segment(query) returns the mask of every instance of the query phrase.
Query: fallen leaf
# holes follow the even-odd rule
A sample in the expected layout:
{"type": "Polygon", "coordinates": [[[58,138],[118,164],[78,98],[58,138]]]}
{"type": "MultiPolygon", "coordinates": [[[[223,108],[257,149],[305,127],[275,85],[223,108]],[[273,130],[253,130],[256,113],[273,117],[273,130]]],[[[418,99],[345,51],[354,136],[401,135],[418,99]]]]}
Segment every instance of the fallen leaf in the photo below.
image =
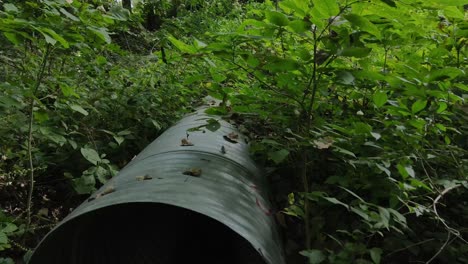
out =
{"type": "Polygon", "coordinates": [[[237,143],[239,142],[235,140],[230,138],[229,136],[225,135],[222,137],[227,141],[231,143],[237,143]]]}
{"type": "Polygon", "coordinates": [[[194,144],[189,141],[187,140],[189,139],[183,138],[181,141],[181,146],[194,146],[194,144]]]}
{"type": "Polygon", "coordinates": [[[201,175],[202,171],[200,168],[191,168],[191,169],[184,171],[183,174],[186,175],[197,177],[199,177],[201,175]]]}
{"type": "Polygon", "coordinates": [[[239,138],[239,135],[237,133],[233,132],[229,133],[228,136],[229,138],[234,140],[239,138]]]}
{"type": "Polygon", "coordinates": [[[110,186],[108,187],[103,191],[100,193],[96,195],[95,199],[97,199],[108,194],[115,192],[115,190],[114,186],[110,186]]]}
{"type": "Polygon", "coordinates": [[[152,177],[148,175],[143,175],[145,176],[136,176],[136,179],[139,181],[147,180],[151,180],[152,178],[152,177]]]}

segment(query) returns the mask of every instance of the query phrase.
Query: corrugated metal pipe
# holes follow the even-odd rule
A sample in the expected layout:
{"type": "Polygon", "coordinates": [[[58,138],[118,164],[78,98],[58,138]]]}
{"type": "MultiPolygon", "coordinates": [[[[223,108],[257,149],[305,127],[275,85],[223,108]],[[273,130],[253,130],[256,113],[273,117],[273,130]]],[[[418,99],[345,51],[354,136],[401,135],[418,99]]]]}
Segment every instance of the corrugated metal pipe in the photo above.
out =
{"type": "Polygon", "coordinates": [[[267,193],[263,172],[249,157],[248,147],[242,135],[229,123],[217,117],[206,115],[207,105],[182,119],[148,146],[113,178],[70,214],[41,241],[30,258],[29,264],[125,264],[213,263],[220,264],[284,264],[284,257],[267,193]]]}

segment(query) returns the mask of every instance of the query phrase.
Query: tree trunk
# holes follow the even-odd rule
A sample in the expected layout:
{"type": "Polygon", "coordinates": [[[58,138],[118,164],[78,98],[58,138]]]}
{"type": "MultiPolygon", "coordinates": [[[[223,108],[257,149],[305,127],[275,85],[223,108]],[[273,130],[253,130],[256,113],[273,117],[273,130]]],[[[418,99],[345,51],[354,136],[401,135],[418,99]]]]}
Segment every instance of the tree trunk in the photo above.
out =
{"type": "Polygon", "coordinates": [[[130,11],[131,13],[132,11],[131,0],[122,0],[122,4],[123,8],[124,8],[130,11]]]}

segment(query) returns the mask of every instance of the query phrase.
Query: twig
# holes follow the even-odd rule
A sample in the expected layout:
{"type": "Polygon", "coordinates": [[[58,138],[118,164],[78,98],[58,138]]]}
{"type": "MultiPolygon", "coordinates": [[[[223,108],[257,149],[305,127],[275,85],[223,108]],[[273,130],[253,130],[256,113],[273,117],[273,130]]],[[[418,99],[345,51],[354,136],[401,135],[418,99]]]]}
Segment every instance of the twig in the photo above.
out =
{"type": "Polygon", "coordinates": [[[29,118],[27,150],[28,150],[29,166],[30,172],[29,187],[27,201],[27,222],[26,229],[28,229],[30,225],[31,221],[31,212],[32,196],[34,189],[34,169],[32,153],[33,129],[34,114],[35,96],[38,90],[43,78],[47,63],[48,58],[50,54],[51,48],[50,50],[51,45],[47,45],[46,50],[42,59],[41,66],[37,74],[36,81],[33,91],[31,101],[29,107],[29,118]]]}
{"type": "Polygon", "coordinates": [[[442,246],[442,247],[439,248],[438,252],[427,261],[426,264],[428,264],[432,262],[445,248],[449,243],[450,240],[451,232],[448,232],[447,234],[447,238],[445,242],[442,246]]]}
{"type": "Polygon", "coordinates": [[[456,185],[449,187],[443,190],[436,198],[433,203],[433,208],[434,212],[436,215],[441,221],[448,231],[458,237],[459,235],[460,237],[460,232],[457,230],[448,226],[443,218],[441,218],[437,211],[437,205],[439,201],[444,195],[453,190],[463,185],[459,184],[456,184],[456,185]]]}
{"type": "Polygon", "coordinates": [[[432,238],[430,239],[428,239],[423,241],[417,242],[419,243],[412,244],[403,248],[398,249],[391,252],[385,255],[385,257],[387,257],[394,254],[408,249],[419,245],[424,244],[428,242],[434,241],[436,239],[432,238]]]}

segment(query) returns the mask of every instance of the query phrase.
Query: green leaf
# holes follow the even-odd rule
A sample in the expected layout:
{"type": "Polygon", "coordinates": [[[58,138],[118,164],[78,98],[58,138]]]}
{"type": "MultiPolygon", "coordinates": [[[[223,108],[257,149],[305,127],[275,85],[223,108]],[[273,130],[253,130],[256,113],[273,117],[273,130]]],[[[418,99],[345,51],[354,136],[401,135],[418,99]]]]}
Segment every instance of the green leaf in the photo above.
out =
{"type": "Polygon", "coordinates": [[[0,233],[0,247],[2,243],[3,244],[7,244],[8,242],[8,238],[5,233],[1,232],[0,233]]]}
{"type": "Polygon", "coordinates": [[[352,24],[360,28],[360,30],[367,32],[375,36],[380,39],[381,37],[381,33],[379,29],[365,17],[354,14],[347,14],[349,15],[345,15],[345,18],[352,24]]]}
{"type": "Polygon", "coordinates": [[[377,140],[379,140],[381,138],[381,134],[376,132],[370,132],[371,135],[377,140]]]}
{"type": "Polygon", "coordinates": [[[425,108],[427,104],[427,102],[426,100],[422,100],[420,99],[413,103],[411,109],[412,109],[412,113],[415,114],[419,112],[425,108]]]}
{"type": "Polygon", "coordinates": [[[51,44],[53,46],[55,45],[57,41],[53,38],[47,34],[41,31],[39,31],[44,37],[47,43],[51,44]]]}
{"type": "Polygon", "coordinates": [[[402,224],[406,224],[406,217],[397,211],[393,209],[389,208],[388,207],[389,212],[394,216],[394,220],[396,218],[397,221],[402,224]]]}
{"type": "Polygon", "coordinates": [[[106,64],[107,62],[107,61],[106,57],[105,57],[101,55],[100,55],[96,57],[95,60],[96,63],[101,66],[106,64]]]}
{"type": "Polygon", "coordinates": [[[447,129],[443,124],[437,123],[434,125],[441,131],[446,132],[447,129]]]}
{"type": "Polygon", "coordinates": [[[94,173],[95,177],[99,180],[100,183],[105,184],[108,180],[109,175],[108,171],[104,168],[100,166],[97,166],[95,171],[94,173]]]}
{"type": "Polygon", "coordinates": [[[194,45],[196,48],[197,49],[201,49],[207,47],[207,44],[197,39],[194,39],[194,45]]]}
{"type": "Polygon", "coordinates": [[[126,9],[121,6],[117,5],[112,5],[112,6],[108,12],[112,14],[112,18],[116,20],[123,21],[127,21],[130,17],[130,11],[126,9]]]}
{"type": "Polygon", "coordinates": [[[196,51],[195,47],[188,45],[179,40],[178,40],[172,36],[167,36],[168,40],[178,49],[182,52],[189,53],[187,54],[192,54],[196,53],[196,51]]]}
{"type": "Polygon", "coordinates": [[[273,24],[277,26],[284,27],[288,25],[289,23],[287,16],[282,13],[275,11],[268,11],[268,9],[265,13],[266,17],[267,20],[273,24]]]}
{"type": "Polygon", "coordinates": [[[40,123],[42,123],[48,120],[49,120],[49,116],[48,116],[47,112],[39,111],[35,112],[34,113],[34,119],[38,121],[40,123]]]}
{"type": "Polygon", "coordinates": [[[388,100],[387,93],[382,91],[377,91],[379,92],[374,93],[373,97],[373,101],[375,105],[379,108],[386,104],[386,103],[388,100]]]}
{"type": "Polygon", "coordinates": [[[160,123],[153,119],[151,119],[151,121],[155,129],[156,128],[157,130],[161,130],[162,126],[161,127],[160,123]]]}
{"type": "Polygon", "coordinates": [[[350,85],[354,84],[355,76],[354,78],[353,74],[348,71],[340,71],[338,72],[337,73],[337,77],[339,82],[346,85],[350,85]]]}
{"type": "Polygon", "coordinates": [[[368,212],[369,211],[365,211],[359,208],[353,207],[351,207],[351,211],[358,215],[362,218],[367,221],[371,220],[370,219],[368,212]]]}
{"type": "Polygon", "coordinates": [[[439,105],[439,106],[436,112],[439,114],[443,112],[447,109],[448,105],[444,102],[440,102],[439,105]]]}
{"type": "Polygon", "coordinates": [[[119,131],[117,134],[117,135],[122,136],[131,135],[133,132],[130,130],[126,129],[126,130],[119,131]]]}
{"type": "Polygon", "coordinates": [[[66,9],[62,8],[61,8],[58,10],[68,18],[72,20],[77,22],[81,20],[80,19],[67,11],[66,9]]]}
{"type": "Polygon", "coordinates": [[[16,231],[18,228],[15,224],[7,222],[5,227],[3,228],[2,228],[1,232],[8,233],[10,233],[16,231]]]}
{"type": "Polygon", "coordinates": [[[295,15],[300,18],[304,18],[309,10],[308,2],[303,0],[288,0],[286,1],[280,1],[279,4],[280,7],[287,12],[294,12],[294,16],[295,15]]]}
{"type": "Polygon", "coordinates": [[[78,145],[77,144],[74,140],[69,139],[67,140],[70,145],[70,147],[71,145],[73,149],[76,149],[78,145]]]}
{"type": "Polygon", "coordinates": [[[118,145],[121,145],[122,141],[123,143],[125,139],[124,138],[124,137],[116,135],[113,135],[114,140],[116,141],[118,145]]]}
{"type": "Polygon", "coordinates": [[[314,0],[313,2],[314,6],[313,9],[315,9],[323,16],[320,18],[326,19],[330,18],[330,17],[338,15],[340,11],[339,7],[336,1],[337,0],[314,0]]]}
{"type": "Polygon", "coordinates": [[[376,164],[376,165],[379,169],[387,174],[387,176],[391,176],[391,174],[390,170],[380,164],[376,164]]]}
{"type": "Polygon", "coordinates": [[[99,155],[96,150],[89,148],[81,148],[81,153],[85,159],[86,159],[93,164],[96,165],[100,162],[101,162],[101,159],[99,155]]]}
{"type": "Polygon", "coordinates": [[[349,206],[346,204],[333,197],[321,197],[324,199],[333,204],[338,205],[344,206],[345,208],[349,209],[349,206]]]}
{"type": "Polygon", "coordinates": [[[61,135],[56,133],[51,132],[46,135],[48,139],[49,139],[53,142],[59,144],[61,146],[63,146],[67,141],[65,137],[61,135]]]}
{"type": "Polygon", "coordinates": [[[95,191],[95,183],[96,183],[95,179],[93,175],[83,175],[82,177],[73,180],[73,186],[75,190],[78,194],[89,194],[95,191]]]}
{"type": "Polygon", "coordinates": [[[5,3],[4,2],[3,7],[5,11],[5,12],[18,13],[19,11],[17,7],[13,4],[9,3],[5,3]]]}
{"type": "Polygon", "coordinates": [[[415,172],[412,166],[411,165],[407,165],[404,167],[408,175],[412,177],[413,179],[415,176],[415,172]]]}
{"type": "Polygon", "coordinates": [[[430,0],[427,2],[433,3],[437,5],[444,6],[462,6],[468,4],[468,0],[430,0]]]}
{"type": "Polygon", "coordinates": [[[58,41],[64,48],[69,48],[69,44],[63,37],[59,35],[53,30],[49,28],[48,28],[41,27],[36,29],[43,34],[46,38],[46,40],[47,40],[47,34],[50,35],[55,41],[51,41],[54,43],[49,42],[50,40],[48,41],[47,42],[53,45],[58,41]]]}
{"type": "Polygon", "coordinates": [[[264,69],[270,70],[276,72],[291,71],[296,70],[300,67],[299,63],[291,59],[285,59],[274,57],[270,57],[268,62],[264,67],[264,69]]]}
{"type": "Polygon", "coordinates": [[[20,44],[22,41],[20,40],[22,40],[17,34],[8,32],[3,32],[3,33],[7,39],[11,42],[16,45],[20,44]]]}
{"type": "Polygon", "coordinates": [[[288,26],[293,32],[300,34],[307,32],[310,28],[308,24],[305,22],[301,20],[295,20],[291,22],[290,22],[288,26]]]}
{"type": "Polygon", "coordinates": [[[269,159],[273,161],[277,164],[279,164],[285,160],[288,156],[289,155],[289,151],[285,149],[282,149],[277,151],[269,153],[268,155],[269,159]]]}
{"type": "Polygon", "coordinates": [[[382,207],[378,207],[379,213],[381,219],[381,223],[382,223],[384,227],[388,229],[389,227],[390,217],[390,213],[387,209],[382,207]]]}
{"type": "Polygon", "coordinates": [[[355,193],[348,189],[344,187],[338,186],[340,188],[344,190],[352,195],[356,198],[360,200],[360,201],[364,203],[365,202],[364,199],[363,199],[355,193]]]}
{"type": "Polygon", "coordinates": [[[382,249],[378,248],[373,248],[369,250],[370,255],[372,260],[375,264],[380,264],[381,260],[382,249]]]}
{"type": "Polygon", "coordinates": [[[428,190],[428,191],[432,191],[432,189],[428,186],[422,182],[418,180],[413,178],[413,179],[410,180],[411,187],[412,186],[418,188],[422,188],[428,190]]]}
{"type": "Polygon", "coordinates": [[[397,165],[397,169],[400,174],[403,178],[404,179],[406,179],[409,175],[405,168],[405,166],[400,163],[398,164],[397,165]]]}
{"type": "Polygon", "coordinates": [[[323,262],[326,258],[325,254],[323,254],[321,250],[313,249],[308,249],[310,250],[305,250],[300,252],[300,254],[308,258],[309,260],[309,264],[319,264],[323,262]]]}
{"type": "Polygon", "coordinates": [[[221,125],[217,120],[213,119],[209,119],[208,121],[207,119],[207,125],[205,127],[209,130],[213,132],[217,131],[221,126],[221,125]]]}
{"type": "Polygon", "coordinates": [[[368,56],[372,50],[371,48],[353,47],[347,47],[349,48],[344,48],[338,55],[346,57],[351,57],[362,58],[368,56]]]}
{"type": "Polygon", "coordinates": [[[73,96],[74,97],[79,98],[79,96],[75,91],[75,90],[66,84],[62,83],[61,82],[60,87],[61,91],[64,96],[67,97],[73,96]]]}
{"type": "Polygon", "coordinates": [[[461,76],[465,75],[465,72],[460,69],[453,67],[445,67],[442,69],[434,70],[430,72],[428,77],[427,78],[429,82],[437,81],[442,80],[451,80],[459,76],[461,76]]]}
{"type": "Polygon", "coordinates": [[[383,2],[392,7],[396,7],[395,0],[380,0],[383,2]]]}
{"type": "Polygon", "coordinates": [[[464,14],[458,7],[454,6],[448,6],[443,9],[444,15],[450,18],[464,19],[464,14]]]}
{"type": "Polygon", "coordinates": [[[86,116],[89,114],[84,108],[79,105],[75,104],[72,104],[68,106],[73,110],[82,114],[86,116]]]}
{"type": "Polygon", "coordinates": [[[88,29],[92,32],[100,39],[106,43],[108,44],[111,43],[111,38],[106,28],[100,28],[89,26],[88,29]]]}
{"type": "Polygon", "coordinates": [[[342,154],[348,155],[352,157],[356,158],[356,155],[352,152],[348,150],[341,148],[342,147],[333,146],[333,147],[337,152],[344,153],[342,154]]]}

